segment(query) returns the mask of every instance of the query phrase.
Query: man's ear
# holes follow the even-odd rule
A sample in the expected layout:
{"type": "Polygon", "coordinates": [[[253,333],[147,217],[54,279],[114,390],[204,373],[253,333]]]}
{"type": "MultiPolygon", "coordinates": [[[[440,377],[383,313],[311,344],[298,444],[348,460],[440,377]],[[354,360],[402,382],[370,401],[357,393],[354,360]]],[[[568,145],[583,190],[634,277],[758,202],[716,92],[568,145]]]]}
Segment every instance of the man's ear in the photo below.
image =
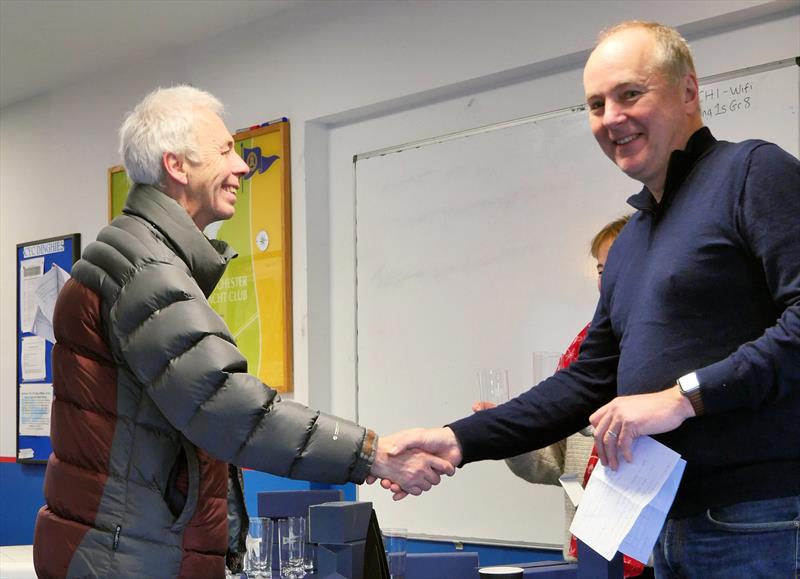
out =
{"type": "Polygon", "coordinates": [[[684,105],[692,112],[696,111],[699,107],[699,88],[697,78],[695,73],[687,73],[684,77],[681,84],[684,105]]]}
{"type": "Polygon", "coordinates": [[[162,162],[164,166],[167,177],[182,185],[188,185],[188,176],[185,167],[186,161],[183,156],[170,152],[165,152],[162,156],[162,162]]]}

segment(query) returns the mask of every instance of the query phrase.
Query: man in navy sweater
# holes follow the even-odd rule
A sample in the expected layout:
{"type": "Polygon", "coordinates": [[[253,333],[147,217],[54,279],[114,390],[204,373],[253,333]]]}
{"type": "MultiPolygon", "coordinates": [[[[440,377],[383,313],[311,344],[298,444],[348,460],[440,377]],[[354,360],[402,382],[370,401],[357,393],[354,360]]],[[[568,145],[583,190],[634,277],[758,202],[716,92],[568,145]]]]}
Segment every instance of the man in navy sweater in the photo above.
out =
{"type": "Polygon", "coordinates": [[[681,454],[688,463],[679,490],[654,554],[657,577],[795,577],[800,566],[797,546],[800,542],[800,162],[777,146],[759,140],[734,144],[716,140],[702,124],[696,75],[688,45],[675,30],[656,24],[630,21],[604,32],[585,66],[584,81],[591,128],[602,150],[622,171],[645,186],[628,200],[637,211],[613,245],[603,276],[602,294],[577,362],[508,403],[439,428],[405,431],[400,448],[419,445],[460,465],[480,460],[503,458],[548,445],[592,423],[601,462],[615,469],[622,458],[633,461],[632,444],[639,436],[650,435],[681,454]]]}

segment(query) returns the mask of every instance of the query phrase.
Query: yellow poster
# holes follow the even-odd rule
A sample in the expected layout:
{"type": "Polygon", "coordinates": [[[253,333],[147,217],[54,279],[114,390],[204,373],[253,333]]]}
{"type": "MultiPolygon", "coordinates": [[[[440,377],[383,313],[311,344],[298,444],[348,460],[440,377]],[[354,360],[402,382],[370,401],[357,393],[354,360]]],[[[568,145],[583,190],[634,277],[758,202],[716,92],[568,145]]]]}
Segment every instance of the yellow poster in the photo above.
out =
{"type": "MultiPolygon", "coordinates": [[[[237,150],[251,170],[243,177],[237,197],[235,216],[228,220],[210,225],[205,232],[208,237],[224,240],[240,254],[230,264],[209,300],[212,306],[226,322],[238,346],[248,360],[248,371],[276,390],[286,392],[293,391],[292,358],[291,266],[289,123],[285,120],[239,133],[235,137],[237,150]]],[[[130,184],[121,166],[109,169],[109,213],[111,218],[121,214],[130,184]]]]}

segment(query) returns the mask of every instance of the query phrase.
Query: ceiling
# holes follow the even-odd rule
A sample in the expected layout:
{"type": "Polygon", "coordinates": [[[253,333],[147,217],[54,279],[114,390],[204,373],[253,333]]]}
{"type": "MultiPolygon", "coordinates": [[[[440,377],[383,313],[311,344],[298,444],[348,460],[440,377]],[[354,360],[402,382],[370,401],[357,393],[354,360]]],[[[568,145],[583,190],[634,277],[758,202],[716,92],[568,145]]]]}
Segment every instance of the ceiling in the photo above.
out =
{"type": "Polygon", "coordinates": [[[253,20],[263,19],[302,1],[300,0],[0,0],[0,108],[71,83],[99,72],[149,57],[167,48],[186,45],[201,39],[219,35],[253,20]]]}

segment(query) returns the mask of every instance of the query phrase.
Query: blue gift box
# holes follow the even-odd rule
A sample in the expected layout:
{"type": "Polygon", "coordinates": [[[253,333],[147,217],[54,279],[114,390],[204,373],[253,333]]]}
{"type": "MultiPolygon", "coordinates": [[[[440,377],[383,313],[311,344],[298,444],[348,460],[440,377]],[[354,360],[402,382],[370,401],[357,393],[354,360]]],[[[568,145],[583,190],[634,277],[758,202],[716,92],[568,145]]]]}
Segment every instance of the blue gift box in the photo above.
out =
{"type": "MultiPolygon", "coordinates": [[[[533,577],[540,579],[576,579],[578,576],[578,565],[574,563],[570,563],[563,561],[542,561],[536,562],[517,564],[515,562],[514,566],[523,567],[523,578],[533,577]]],[[[594,577],[591,573],[588,577],[594,577]]]]}
{"type": "Polygon", "coordinates": [[[259,492],[257,496],[258,506],[258,517],[283,518],[293,516],[299,516],[308,517],[310,505],[342,500],[343,494],[340,489],[325,489],[321,490],[270,491],[259,492]]]}
{"type": "Polygon", "coordinates": [[[324,544],[345,544],[366,539],[370,519],[372,511],[372,502],[335,501],[311,506],[309,510],[309,542],[324,544]]]}
{"type": "Polygon", "coordinates": [[[318,571],[317,576],[321,579],[362,579],[363,575],[366,541],[362,540],[343,544],[320,544],[317,551],[318,571]]]}
{"type": "Polygon", "coordinates": [[[457,552],[455,553],[409,553],[406,557],[406,572],[405,576],[409,579],[479,579],[478,571],[479,561],[478,554],[474,552],[457,552]]]}

